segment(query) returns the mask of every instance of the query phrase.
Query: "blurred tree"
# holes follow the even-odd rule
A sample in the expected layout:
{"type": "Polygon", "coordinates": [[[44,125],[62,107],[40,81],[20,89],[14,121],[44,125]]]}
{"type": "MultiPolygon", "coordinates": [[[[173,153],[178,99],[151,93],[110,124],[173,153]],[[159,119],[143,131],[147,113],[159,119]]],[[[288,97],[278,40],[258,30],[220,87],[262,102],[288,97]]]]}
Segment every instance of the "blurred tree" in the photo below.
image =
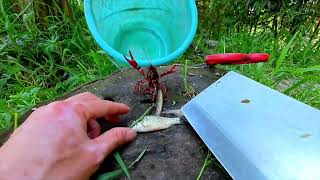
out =
{"type": "Polygon", "coordinates": [[[26,13],[32,11],[34,12],[35,17],[35,21],[45,28],[49,26],[49,22],[48,17],[50,16],[54,18],[59,17],[67,17],[71,20],[73,20],[73,16],[72,9],[68,0],[19,0],[19,7],[17,3],[14,4],[15,10],[15,11],[20,12],[26,13]]]}
{"type": "Polygon", "coordinates": [[[293,35],[298,29],[305,33],[309,33],[309,37],[313,39],[319,35],[320,17],[320,4],[319,0],[197,0],[197,4],[199,8],[200,25],[206,27],[212,36],[219,37],[222,32],[227,32],[232,29],[238,32],[243,31],[248,31],[255,34],[258,31],[271,31],[276,38],[280,34],[287,31],[293,35]]]}

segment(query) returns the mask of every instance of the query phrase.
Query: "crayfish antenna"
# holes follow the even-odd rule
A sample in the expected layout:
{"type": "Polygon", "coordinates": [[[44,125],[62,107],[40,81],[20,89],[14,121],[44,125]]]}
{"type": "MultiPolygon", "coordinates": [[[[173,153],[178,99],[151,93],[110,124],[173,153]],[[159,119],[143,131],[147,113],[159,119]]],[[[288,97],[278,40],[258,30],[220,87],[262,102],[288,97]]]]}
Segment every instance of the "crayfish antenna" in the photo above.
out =
{"type": "Polygon", "coordinates": [[[144,74],[144,70],[140,67],[139,66],[137,62],[135,60],[131,51],[129,51],[129,56],[130,54],[131,59],[129,59],[124,55],[123,55],[126,60],[132,67],[136,69],[144,76],[146,76],[144,74]]]}

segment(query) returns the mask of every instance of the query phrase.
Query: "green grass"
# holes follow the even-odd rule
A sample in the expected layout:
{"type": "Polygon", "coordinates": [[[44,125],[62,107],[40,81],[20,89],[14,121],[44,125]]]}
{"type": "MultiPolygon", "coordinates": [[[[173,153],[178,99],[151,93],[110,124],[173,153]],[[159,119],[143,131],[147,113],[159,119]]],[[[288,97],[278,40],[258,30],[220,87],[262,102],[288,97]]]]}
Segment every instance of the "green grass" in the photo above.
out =
{"type": "Polygon", "coordinates": [[[0,0],[0,89],[2,93],[0,95],[0,131],[15,127],[14,120],[17,113],[19,117],[40,102],[53,99],[67,92],[83,83],[99,78],[105,77],[117,69],[110,58],[96,45],[88,29],[81,9],[75,9],[74,13],[77,18],[76,22],[58,20],[54,17],[50,18],[50,27],[46,30],[41,30],[35,23],[28,20],[25,16],[22,18],[20,13],[13,13],[12,8],[7,9],[2,6],[4,2],[0,0]]]}
{"type": "Polygon", "coordinates": [[[120,167],[121,168],[110,172],[108,172],[103,174],[98,177],[98,180],[107,180],[116,179],[120,177],[123,173],[130,179],[129,169],[133,168],[135,165],[136,164],[142,159],[144,155],[147,151],[149,147],[148,145],[138,156],[129,166],[129,167],[126,166],[121,157],[119,153],[117,152],[114,153],[114,156],[117,162],[120,167]]]}
{"type": "MultiPolygon", "coordinates": [[[[224,171],[225,171],[223,167],[219,162],[213,155],[209,149],[207,149],[207,151],[206,158],[203,160],[202,167],[201,166],[197,177],[196,180],[205,179],[205,177],[203,177],[203,172],[204,174],[205,169],[211,166],[212,166],[217,170],[222,173],[224,171]]],[[[227,172],[226,174],[226,179],[232,179],[231,177],[227,175],[227,172]]]]}
{"type": "Polygon", "coordinates": [[[210,150],[208,150],[207,155],[205,159],[202,167],[198,175],[196,180],[200,180],[201,177],[205,168],[210,165],[211,165],[212,161],[213,160],[208,160],[212,157],[211,154],[210,150]]]}
{"type": "Polygon", "coordinates": [[[131,180],[131,179],[128,168],[127,167],[121,157],[119,153],[117,151],[114,155],[115,158],[123,171],[128,178],[130,180],[131,180]]]}
{"type": "MultiPolygon", "coordinates": [[[[74,6],[73,8],[76,21],[71,21],[64,17],[62,21],[54,17],[48,17],[50,26],[45,30],[39,28],[32,18],[32,14],[15,13],[12,6],[7,6],[4,1],[0,0],[0,91],[0,131],[17,127],[17,117],[21,117],[22,115],[41,101],[51,100],[82,84],[98,78],[105,77],[118,69],[111,60],[95,43],[86,25],[82,7],[74,6]]],[[[177,61],[183,64],[187,58],[189,65],[203,63],[204,54],[231,52],[241,52],[245,53],[258,52],[266,52],[271,54],[271,60],[267,63],[247,65],[225,66],[217,66],[230,70],[234,70],[275,89],[284,80],[292,80],[294,83],[285,89],[284,93],[315,107],[320,109],[320,81],[319,77],[320,71],[320,53],[319,36],[314,37],[311,42],[308,35],[303,32],[299,32],[294,36],[283,30],[277,39],[269,30],[259,31],[255,33],[250,33],[244,29],[238,32],[231,28],[226,32],[220,32],[221,37],[215,37],[207,23],[201,23],[204,19],[200,19],[199,29],[194,42],[194,48],[188,50],[186,54],[177,61]],[[210,48],[205,42],[210,39],[219,40],[219,45],[215,48],[210,48]]],[[[201,18],[211,18],[202,11],[201,18]]]]}
{"type": "Polygon", "coordinates": [[[320,82],[319,78],[320,72],[319,66],[320,58],[320,51],[312,49],[313,44],[306,40],[305,37],[299,36],[288,36],[283,39],[274,40],[266,35],[262,35],[258,37],[250,35],[238,35],[239,39],[234,37],[233,41],[240,40],[237,42],[230,42],[231,45],[226,44],[226,49],[230,52],[235,51],[251,53],[249,52],[267,52],[271,54],[270,62],[264,64],[260,64],[236,66],[231,66],[227,69],[235,70],[240,72],[266,85],[276,89],[279,83],[284,80],[295,80],[297,84],[303,79],[305,82],[293,88],[289,91],[284,91],[286,94],[317,108],[320,108],[320,87],[319,89],[320,82]],[[244,38],[253,40],[253,43],[244,40],[244,38]],[[242,44],[242,46],[234,47],[237,44],[242,44]],[[306,77],[309,80],[305,81],[306,77]]]}
{"type": "MultiPolygon", "coordinates": [[[[272,33],[251,34],[241,32],[243,33],[232,33],[219,39],[220,44],[214,49],[208,47],[205,42],[207,39],[197,36],[195,41],[197,44],[196,48],[204,54],[241,52],[246,53],[262,52],[271,54],[269,62],[265,63],[252,64],[248,65],[233,65],[225,66],[219,65],[218,67],[236,71],[272,88],[276,89],[281,82],[285,80],[292,80],[295,82],[282,92],[312,106],[319,109],[320,105],[320,50],[312,47],[315,45],[300,33],[296,33],[295,35],[284,35],[274,40],[272,33]]],[[[193,63],[196,64],[203,63],[203,56],[198,56],[192,51],[190,49],[187,53],[187,59],[193,58],[193,63]]],[[[179,62],[184,63],[184,57],[179,62]]]]}

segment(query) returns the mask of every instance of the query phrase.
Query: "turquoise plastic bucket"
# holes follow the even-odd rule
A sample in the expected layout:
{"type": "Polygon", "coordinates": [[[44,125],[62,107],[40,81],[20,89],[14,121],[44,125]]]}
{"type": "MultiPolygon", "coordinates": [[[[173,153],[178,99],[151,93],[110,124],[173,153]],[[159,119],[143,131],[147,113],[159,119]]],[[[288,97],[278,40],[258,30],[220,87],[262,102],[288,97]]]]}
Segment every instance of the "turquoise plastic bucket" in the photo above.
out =
{"type": "Polygon", "coordinates": [[[168,64],[183,54],[192,42],[196,32],[198,20],[198,15],[195,0],[85,0],[84,6],[86,19],[90,30],[96,41],[101,47],[105,51],[121,64],[127,63],[123,56],[128,54],[129,50],[132,52],[136,60],[141,67],[151,66],[149,65],[158,66],[168,64]]]}

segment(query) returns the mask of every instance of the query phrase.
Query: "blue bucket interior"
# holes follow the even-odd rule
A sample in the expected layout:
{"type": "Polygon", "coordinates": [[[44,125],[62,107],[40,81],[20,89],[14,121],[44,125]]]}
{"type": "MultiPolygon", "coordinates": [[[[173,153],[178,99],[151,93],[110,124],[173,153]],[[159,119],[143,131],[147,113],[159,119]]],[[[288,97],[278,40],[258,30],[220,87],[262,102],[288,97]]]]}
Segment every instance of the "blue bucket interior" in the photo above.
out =
{"type": "Polygon", "coordinates": [[[86,18],[89,28],[97,43],[110,55],[118,62],[123,63],[127,63],[123,56],[128,54],[130,49],[139,65],[143,67],[152,65],[157,66],[170,63],[184,53],[191,43],[196,33],[198,19],[197,14],[197,9],[194,0],[106,0],[85,0],[85,12],[86,18]]]}

